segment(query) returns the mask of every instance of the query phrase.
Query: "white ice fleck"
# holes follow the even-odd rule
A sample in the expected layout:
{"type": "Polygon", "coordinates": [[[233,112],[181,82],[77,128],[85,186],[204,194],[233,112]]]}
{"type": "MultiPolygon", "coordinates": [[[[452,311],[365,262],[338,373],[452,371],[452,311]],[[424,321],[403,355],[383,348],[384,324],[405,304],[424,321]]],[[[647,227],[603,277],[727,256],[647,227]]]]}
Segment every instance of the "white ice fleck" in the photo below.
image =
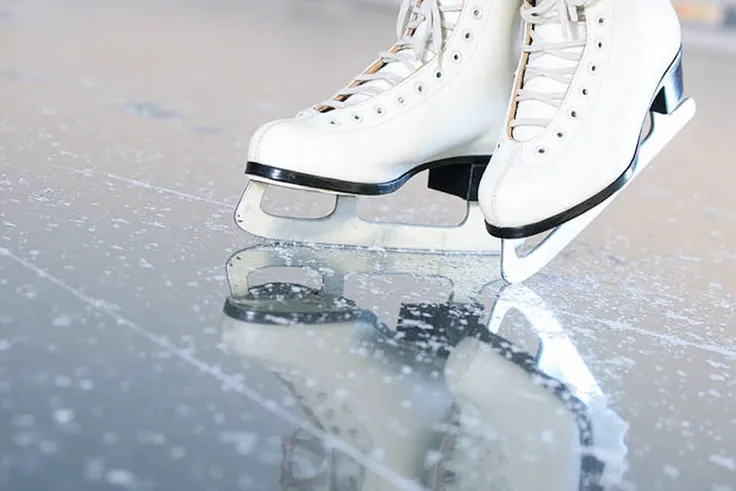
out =
{"type": "Polygon", "coordinates": [[[424,463],[425,469],[429,469],[433,467],[438,464],[441,460],[443,455],[439,452],[430,450],[425,455],[425,459],[424,463]]]}
{"type": "Polygon", "coordinates": [[[705,360],[711,367],[716,368],[720,368],[729,369],[728,365],[724,364],[725,363],[718,362],[712,359],[705,360]]]}
{"type": "Polygon", "coordinates": [[[16,291],[18,293],[28,300],[32,300],[36,298],[38,294],[36,290],[34,285],[24,285],[17,288],[16,291]]]}
{"type": "Polygon", "coordinates": [[[385,449],[378,447],[376,447],[371,453],[371,457],[376,460],[380,462],[384,460],[386,457],[386,453],[385,449]]]}
{"type": "Polygon", "coordinates": [[[220,434],[220,442],[234,444],[237,452],[241,455],[252,455],[254,452],[256,444],[258,440],[258,434],[247,432],[225,432],[220,434]]]}
{"type": "Polygon", "coordinates": [[[152,269],[153,267],[153,265],[145,259],[143,258],[142,257],[139,261],[139,265],[141,268],[148,269],[152,269]]]}
{"type": "Polygon", "coordinates": [[[712,455],[709,460],[714,464],[732,471],[736,472],[736,458],[732,457],[729,457],[721,455],[712,455]]]}
{"type": "Polygon", "coordinates": [[[52,325],[58,327],[64,327],[69,326],[72,324],[72,320],[69,316],[65,316],[63,315],[56,318],[52,321],[52,325]]]}
{"type": "Polygon", "coordinates": [[[107,474],[107,481],[112,485],[124,487],[131,487],[135,484],[136,480],[135,475],[129,471],[124,469],[110,469],[107,474]]]}
{"type": "Polygon", "coordinates": [[[677,468],[673,466],[669,465],[665,465],[663,469],[663,473],[667,476],[673,478],[678,478],[680,475],[680,470],[677,468]]]}
{"type": "Polygon", "coordinates": [[[555,436],[553,431],[549,430],[543,430],[541,434],[541,440],[543,443],[550,444],[554,443],[555,439],[555,436]]]}
{"type": "Polygon", "coordinates": [[[172,459],[176,459],[176,460],[184,458],[186,455],[186,451],[183,447],[177,446],[171,448],[170,454],[172,458],[172,459]]]}
{"type": "Polygon", "coordinates": [[[701,262],[703,258],[682,254],[681,254],[674,256],[678,259],[682,261],[691,262],[701,262]]]}
{"type": "Polygon", "coordinates": [[[338,389],[336,390],[335,390],[334,394],[337,399],[342,399],[347,398],[349,394],[347,390],[343,389],[338,389]]]}
{"type": "Polygon", "coordinates": [[[75,415],[74,410],[69,408],[59,409],[54,412],[54,417],[55,421],[59,424],[67,424],[74,420],[75,415]]]}
{"type": "Polygon", "coordinates": [[[71,379],[68,377],[63,375],[59,375],[55,377],[55,383],[57,387],[70,387],[71,385],[71,379]]]}
{"type": "Polygon", "coordinates": [[[94,385],[93,381],[89,379],[84,379],[79,382],[79,387],[83,390],[88,391],[93,389],[94,385]]]}

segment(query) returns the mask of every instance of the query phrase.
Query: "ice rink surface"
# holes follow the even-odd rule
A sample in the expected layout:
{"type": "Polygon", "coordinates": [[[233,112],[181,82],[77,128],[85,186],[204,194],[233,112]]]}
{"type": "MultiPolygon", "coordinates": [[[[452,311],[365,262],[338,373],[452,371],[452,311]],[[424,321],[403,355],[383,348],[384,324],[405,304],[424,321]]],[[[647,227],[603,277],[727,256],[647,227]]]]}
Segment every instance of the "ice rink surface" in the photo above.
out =
{"type": "MultiPolygon", "coordinates": [[[[365,2],[275,0],[85,1],[0,0],[0,491],[170,490],[181,491],[267,490],[516,489],[523,491],[576,489],[579,454],[566,406],[524,385],[524,375],[482,346],[499,346],[496,337],[456,342],[448,354],[417,348],[416,331],[439,329],[466,331],[475,323],[523,346],[585,403],[597,438],[592,454],[607,465],[611,490],[736,491],[736,164],[736,90],[736,60],[728,43],[715,50],[689,32],[685,52],[685,91],[699,103],[696,118],[619,199],[547,269],[518,290],[500,289],[493,259],[466,258],[457,264],[434,258],[261,248],[233,254],[257,243],[234,227],[233,210],[246,183],[242,171],[250,133],[264,121],[292,114],[331,95],[393,41],[393,11],[365,2]],[[281,326],[277,317],[240,315],[256,302],[222,313],[230,289],[243,295],[245,274],[262,266],[308,265],[329,277],[324,293],[344,294],[379,317],[364,316],[341,300],[313,299],[304,309],[335,316],[302,315],[300,324],[281,326]],[[447,293],[437,274],[457,284],[455,302],[469,303],[465,286],[491,284],[475,301],[494,311],[490,321],[441,314],[447,293]],[[421,311],[406,323],[403,340],[393,337],[400,302],[421,311]],[[335,277],[372,271],[381,277],[342,283],[335,277]]],[[[428,192],[420,178],[392,197],[367,201],[362,212],[374,218],[400,216],[410,222],[452,223],[463,206],[458,199],[428,192]]],[[[278,212],[312,214],[329,205],[324,198],[281,191],[269,194],[267,206],[278,212]]],[[[294,287],[269,308],[288,312],[294,287]]]]}

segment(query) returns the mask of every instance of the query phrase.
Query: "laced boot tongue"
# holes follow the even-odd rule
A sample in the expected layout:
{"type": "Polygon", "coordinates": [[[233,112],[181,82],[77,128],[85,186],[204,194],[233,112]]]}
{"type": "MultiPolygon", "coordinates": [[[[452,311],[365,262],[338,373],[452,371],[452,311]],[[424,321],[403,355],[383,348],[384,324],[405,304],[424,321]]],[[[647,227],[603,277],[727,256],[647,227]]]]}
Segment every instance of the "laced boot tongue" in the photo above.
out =
{"type": "Polygon", "coordinates": [[[538,23],[533,25],[533,37],[530,46],[534,48],[550,47],[541,51],[530,53],[526,66],[524,77],[519,95],[521,100],[517,105],[515,119],[517,126],[512,129],[512,137],[519,141],[528,141],[542,132],[557,113],[559,105],[567,90],[578,63],[583,51],[583,43],[570,47],[560,47],[573,41],[584,41],[586,27],[581,23],[584,19],[583,15],[567,5],[563,0],[538,0],[531,2],[531,6],[542,8],[552,3],[556,5],[539,16],[538,23]],[[567,16],[567,20],[559,21],[562,14],[567,16]],[[554,74],[556,78],[545,75],[543,73],[554,74]],[[559,78],[567,80],[563,83],[559,78]]]}
{"type": "MultiPolygon", "coordinates": [[[[429,60],[444,46],[444,38],[447,34],[445,29],[441,27],[442,39],[434,39],[434,34],[440,26],[434,25],[432,19],[426,18],[410,32],[410,23],[413,18],[412,8],[426,1],[427,7],[434,3],[439,9],[441,18],[434,21],[446,26],[455,26],[459,18],[464,0],[404,0],[408,9],[406,19],[398,19],[401,24],[397,26],[398,44],[399,48],[395,53],[403,58],[402,62],[390,61],[371,73],[375,75],[383,75],[387,77],[363,82],[360,85],[364,90],[344,98],[349,101],[349,105],[357,104],[366,100],[373,96],[390,88],[394,85],[389,80],[399,81],[408,77],[429,60]]],[[[424,13],[428,17],[432,14],[428,7],[424,13]]]]}

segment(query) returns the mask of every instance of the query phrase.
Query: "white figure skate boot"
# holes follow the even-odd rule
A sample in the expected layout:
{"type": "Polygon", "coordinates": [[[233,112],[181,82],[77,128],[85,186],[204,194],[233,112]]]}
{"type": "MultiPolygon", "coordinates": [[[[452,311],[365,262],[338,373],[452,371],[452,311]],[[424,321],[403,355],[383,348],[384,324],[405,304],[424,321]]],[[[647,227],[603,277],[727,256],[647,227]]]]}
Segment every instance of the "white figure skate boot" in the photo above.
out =
{"type": "Polygon", "coordinates": [[[429,169],[429,187],[475,203],[478,183],[502,128],[513,79],[515,27],[521,0],[403,0],[397,26],[398,42],[332,98],[291,118],[269,122],[257,130],[251,140],[245,172],[251,180],[236,213],[236,222],[248,233],[273,239],[346,245],[350,244],[397,248],[499,252],[500,242],[476,231],[484,222],[479,209],[468,211],[467,226],[451,237],[446,230],[415,230],[420,227],[380,228],[371,223],[357,224],[350,220],[355,212],[354,196],[381,195],[393,193],[414,175],[429,169]],[[260,203],[267,183],[338,194],[337,206],[328,223],[316,220],[284,222],[275,216],[261,217],[260,203]]]}
{"type": "Polygon", "coordinates": [[[681,35],[678,16],[668,0],[537,0],[526,3],[522,8],[522,16],[526,23],[526,38],[505,130],[481,181],[479,199],[489,234],[503,239],[502,264],[504,277],[511,282],[521,281],[537,272],[584,228],[694,115],[694,103],[683,98],[681,58],[681,35]],[[558,230],[523,260],[516,255],[514,239],[530,237],[563,225],[568,228],[558,230]],[[642,134],[648,115],[652,117],[652,130],[647,136],[642,134]]]}

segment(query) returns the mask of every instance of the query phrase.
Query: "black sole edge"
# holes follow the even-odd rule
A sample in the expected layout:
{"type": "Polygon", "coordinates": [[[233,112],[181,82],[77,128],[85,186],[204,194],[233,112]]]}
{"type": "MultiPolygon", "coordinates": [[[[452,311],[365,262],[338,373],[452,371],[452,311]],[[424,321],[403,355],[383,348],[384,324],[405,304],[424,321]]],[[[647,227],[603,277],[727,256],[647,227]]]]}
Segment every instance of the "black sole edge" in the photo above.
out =
{"type": "Polygon", "coordinates": [[[631,178],[634,174],[636,169],[637,160],[636,156],[631,164],[622,175],[604,189],[585,201],[561,213],[549,218],[536,223],[520,227],[509,228],[497,227],[485,222],[486,229],[489,234],[497,238],[504,239],[518,239],[531,237],[553,229],[582,215],[603,202],[623,187],[631,178]]]}
{"type": "MultiPolygon", "coordinates": [[[[640,149],[645,139],[637,143],[634,156],[626,170],[612,183],[596,194],[579,204],[563,212],[536,223],[518,227],[497,227],[485,222],[486,229],[489,234],[500,239],[524,239],[538,235],[556,228],[582,215],[602,203],[624,187],[635,173],[640,149]]],[[[668,114],[669,113],[663,93],[665,79],[672,73],[673,69],[681,70],[681,63],[683,51],[681,46],[679,51],[663,76],[656,92],[650,103],[642,129],[646,127],[647,120],[652,113],[668,114]]]]}
{"type": "Polygon", "coordinates": [[[378,196],[390,194],[398,190],[412,178],[422,172],[453,166],[474,167],[480,166],[486,167],[492,155],[475,155],[449,158],[429,162],[419,165],[393,180],[380,183],[361,183],[328,178],[279,168],[251,161],[247,162],[245,170],[246,175],[260,177],[276,183],[282,183],[310,189],[360,196],[378,196]]]}

